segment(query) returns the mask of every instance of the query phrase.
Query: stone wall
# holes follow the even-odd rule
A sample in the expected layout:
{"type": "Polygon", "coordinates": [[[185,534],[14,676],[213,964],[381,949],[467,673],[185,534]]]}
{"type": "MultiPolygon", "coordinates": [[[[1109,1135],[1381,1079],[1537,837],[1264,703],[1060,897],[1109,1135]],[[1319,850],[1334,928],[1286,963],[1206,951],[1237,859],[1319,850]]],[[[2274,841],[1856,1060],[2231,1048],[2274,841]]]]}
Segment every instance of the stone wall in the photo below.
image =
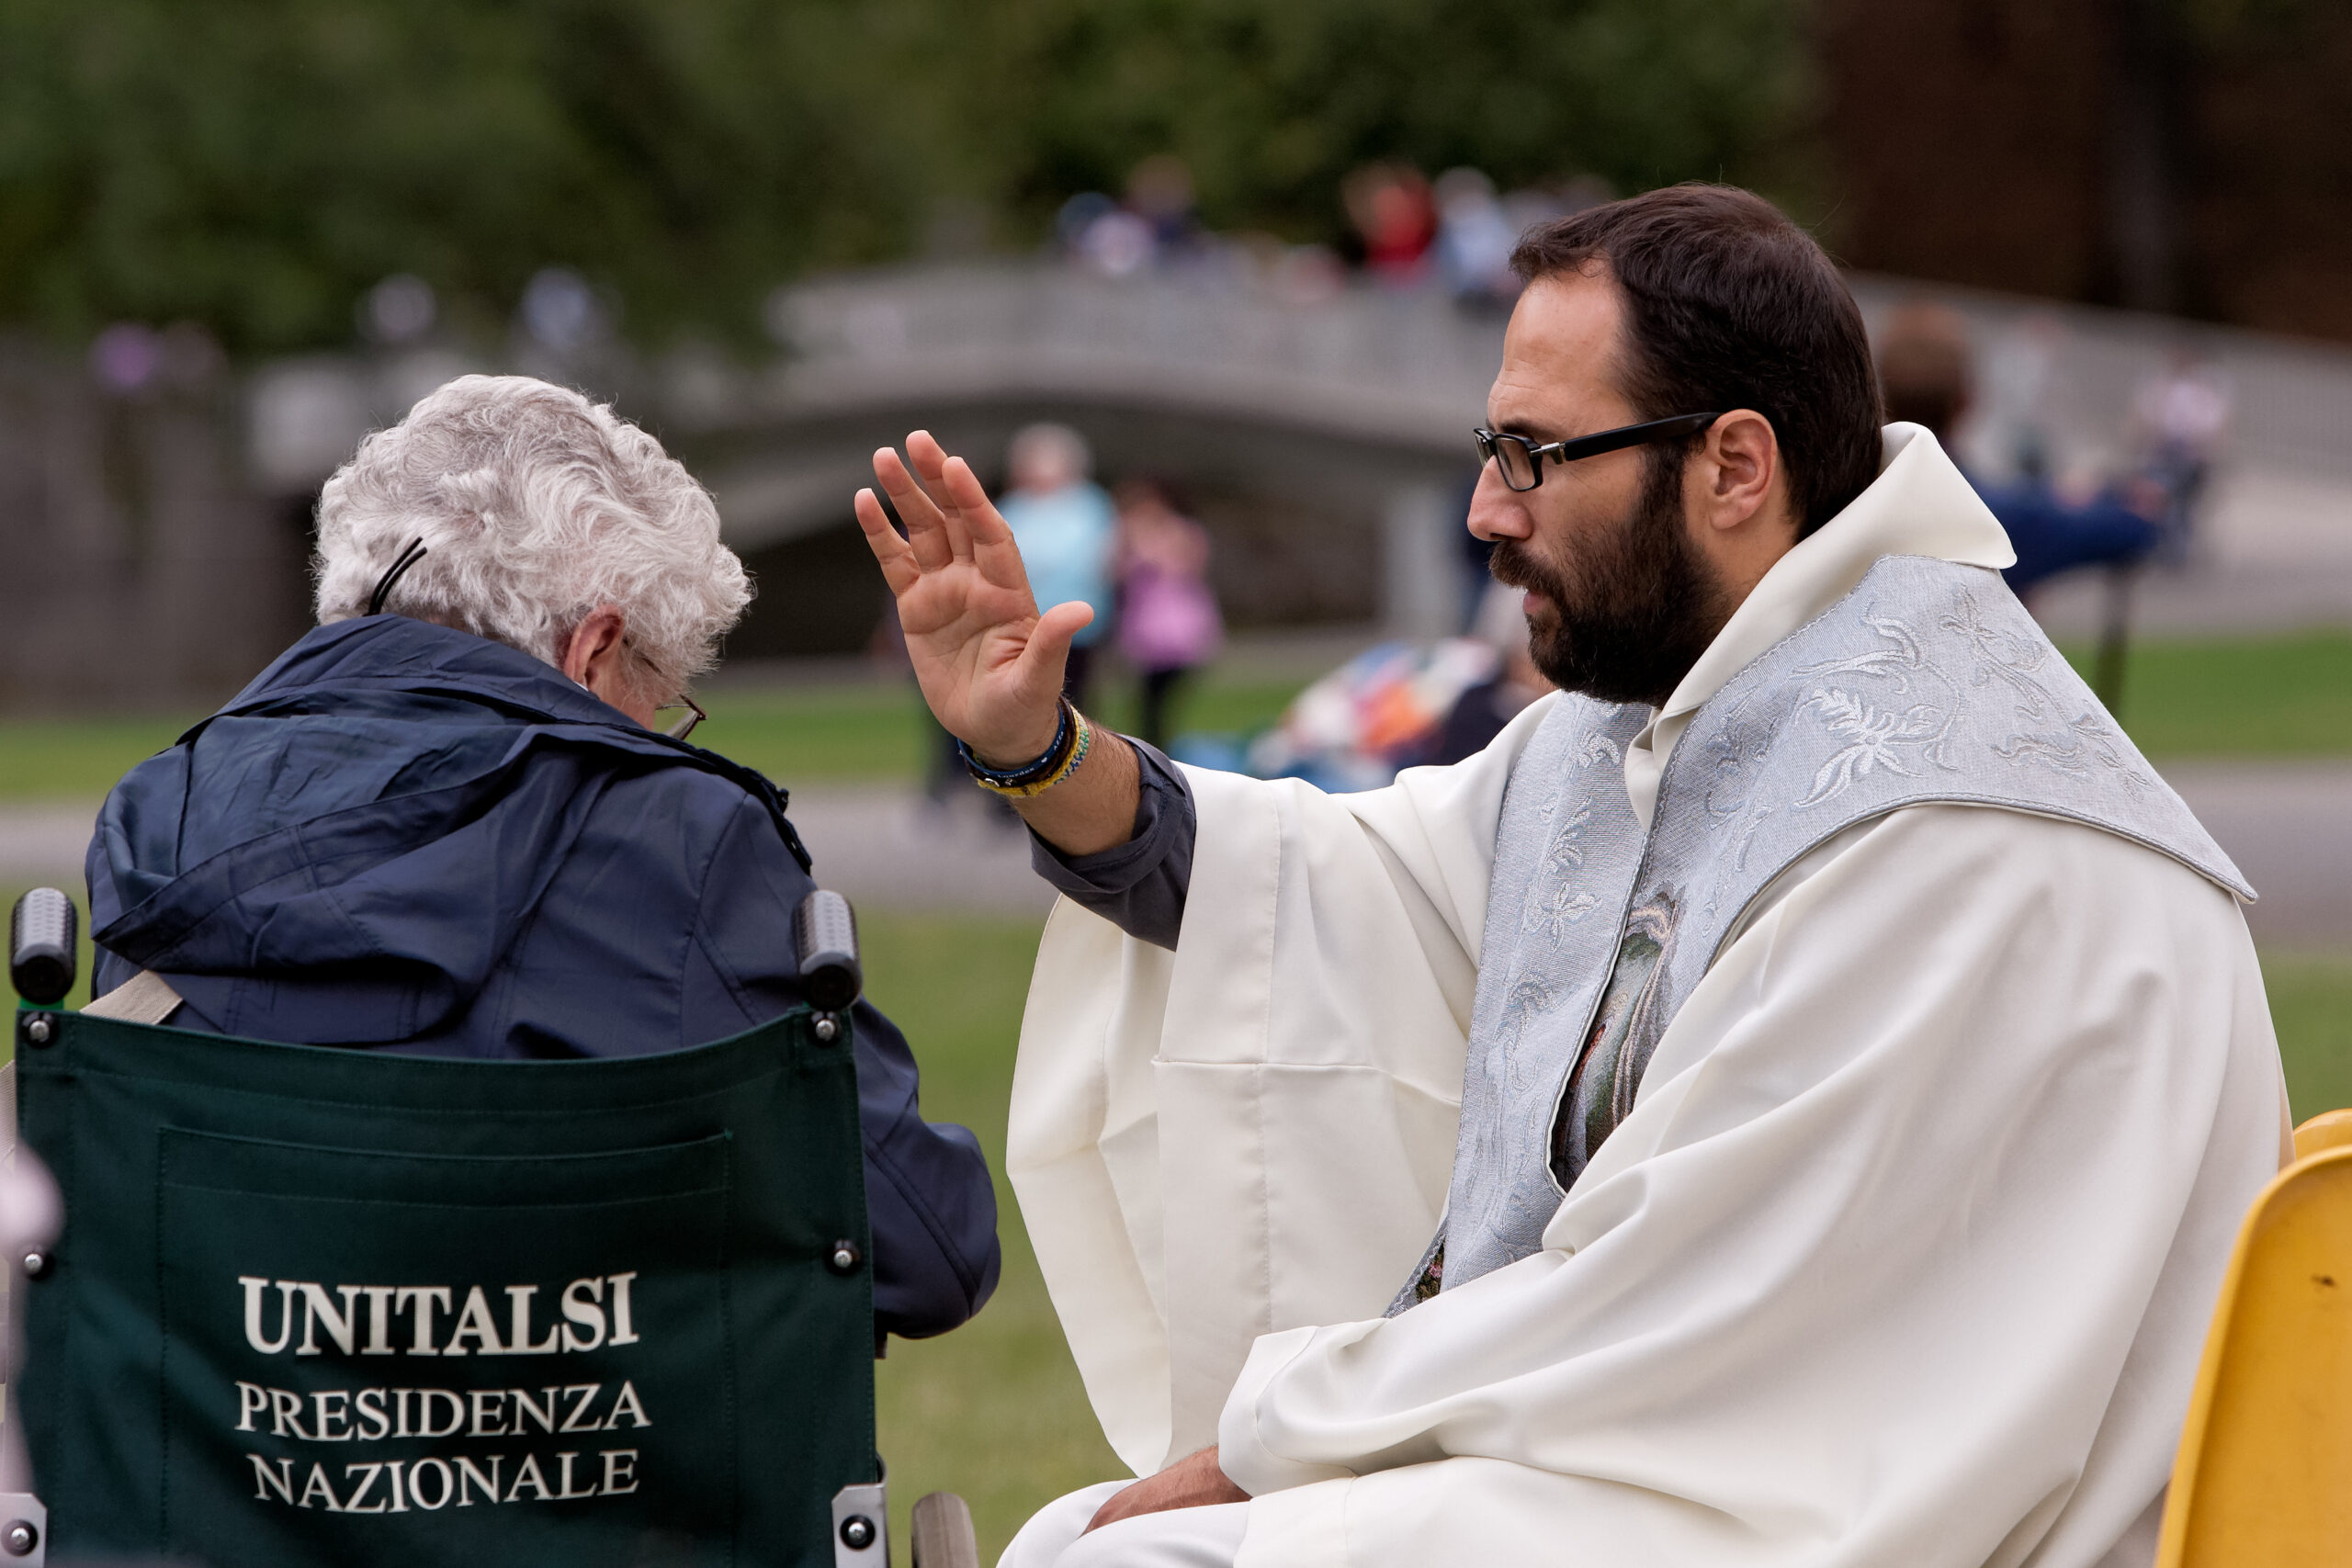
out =
{"type": "Polygon", "coordinates": [[[214,355],[165,353],[160,371],[135,393],[106,390],[76,362],[20,342],[0,345],[0,707],[14,711],[191,709],[232,694],[297,634],[304,621],[305,513],[299,503],[273,502],[257,494],[244,478],[240,412],[232,379],[214,355]]]}

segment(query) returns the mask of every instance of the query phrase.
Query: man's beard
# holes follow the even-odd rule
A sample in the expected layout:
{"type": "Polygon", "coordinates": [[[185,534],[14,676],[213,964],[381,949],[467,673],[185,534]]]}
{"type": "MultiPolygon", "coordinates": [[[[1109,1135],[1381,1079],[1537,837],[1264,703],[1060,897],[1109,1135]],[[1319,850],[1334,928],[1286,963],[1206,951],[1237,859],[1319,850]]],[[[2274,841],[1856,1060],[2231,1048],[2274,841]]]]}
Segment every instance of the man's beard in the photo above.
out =
{"type": "Polygon", "coordinates": [[[1549,559],[1532,541],[1501,540],[1491,556],[1491,569],[1498,581],[1542,593],[1551,609],[1530,617],[1531,655],[1536,667],[1557,686],[1609,702],[1662,705],[1718,633],[1729,614],[1720,584],[1691,545],[1683,515],[1679,454],[1660,453],[1647,462],[1643,491],[1628,517],[1565,562],[1549,559]]]}

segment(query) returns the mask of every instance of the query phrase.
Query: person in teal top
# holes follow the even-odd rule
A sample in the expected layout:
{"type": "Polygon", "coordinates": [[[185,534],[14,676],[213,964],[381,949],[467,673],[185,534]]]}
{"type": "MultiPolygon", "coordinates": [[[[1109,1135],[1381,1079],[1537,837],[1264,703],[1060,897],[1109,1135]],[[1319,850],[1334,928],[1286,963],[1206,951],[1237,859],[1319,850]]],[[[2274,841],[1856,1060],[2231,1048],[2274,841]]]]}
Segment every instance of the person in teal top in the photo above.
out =
{"type": "Polygon", "coordinates": [[[1075,636],[1063,691],[1072,703],[1083,707],[1094,651],[1111,627],[1114,612],[1114,567],[1118,534],[1115,510],[1110,496],[1091,479],[1091,454],[1082,435],[1067,425],[1035,423],[1016,433],[1008,450],[1009,492],[998,507],[1017,543],[1036,604],[1042,607],[1068,602],[1084,602],[1093,608],[1094,619],[1075,636]]]}

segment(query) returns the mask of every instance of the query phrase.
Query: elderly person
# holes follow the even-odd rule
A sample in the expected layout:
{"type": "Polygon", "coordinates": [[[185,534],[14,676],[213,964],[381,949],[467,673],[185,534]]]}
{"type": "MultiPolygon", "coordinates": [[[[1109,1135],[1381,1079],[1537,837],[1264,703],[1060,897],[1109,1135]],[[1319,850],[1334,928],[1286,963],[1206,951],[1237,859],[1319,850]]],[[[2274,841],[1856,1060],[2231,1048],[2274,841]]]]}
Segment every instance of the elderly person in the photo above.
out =
{"type": "MultiPolygon", "coordinates": [[[[223,709],[123,779],[107,800],[86,862],[100,994],[149,970],[178,994],[175,1028],[457,1058],[571,1058],[671,1052],[741,1032],[799,1004],[789,915],[812,886],[808,859],[767,779],[653,728],[658,711],[681,702],[752,594],[707,492],[646,434],[572,392],[527,378],[468,377],[447,384],[368,442],[323,490],[318,512],[317,626],[223,709]]],[[[920,1337],[961,1324],[991,1292],[1000,1269],[991,1179],[971,1134],[920,1119],[915,1063],[899,1031],[863,1001],[854,1014],[878,1330],[920,1337]]]]}

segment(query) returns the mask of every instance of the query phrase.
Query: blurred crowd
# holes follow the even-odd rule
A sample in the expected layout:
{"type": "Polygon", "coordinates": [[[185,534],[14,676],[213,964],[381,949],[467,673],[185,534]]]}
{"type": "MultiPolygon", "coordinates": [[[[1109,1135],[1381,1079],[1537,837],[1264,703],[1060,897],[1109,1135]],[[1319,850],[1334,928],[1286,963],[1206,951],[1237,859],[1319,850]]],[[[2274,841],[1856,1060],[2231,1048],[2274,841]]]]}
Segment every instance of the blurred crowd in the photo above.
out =
{"type": "Polygon", "coordinates": [[[1591,177],[1499,193],[1491,178],[1474,167],[1455,167],[1432,179],[1408,163],[1378,161],[1351,171],[1338,192],[1349,221],[1344,245],[1290,244],[1268,234],[1217,235],[1201,222],[1191,173],[1181,158],[1163,153],[1142,161],[1130,174],[1123,197],[1092,190],[1071,197],[1059,211],[1053,243],[1072,263],[1112,278],[1159,271],[1255,280],[1295,302],[1325,297],[1345,286],[1351,270],[1387,288],[1439,288],[1467,310],[1506,313],[1520,289],[1508,261],[1518,236],[1533,224],[1607,200],[1614,194],[1606,184],[1591,177]]]}
{"type": "MultiPolygon", "coordinates": [[[[1075,637],[1066,667],[1064,694],[1081,709],[1090,705],[1106,672],[1104,650],[1113,650],[1138,685],[1136,720],[1128,732],[1162,750],[1170,744],[1178,699],[1190,677],[1219,653],[1224,638],[1223,619],[1210,576],[1210,535],[1181,504],[1178,488],[1163,478],[1131,474],[1108,491],[1094,479],[1091,449],[1080,433],[1065,424],[1039,422],[1017,431],[1006,452],[1006,483],[998,505],[1019,547],[1035,598],[1041,606],[1077,602],[1091,606],[1095,618],[1075,637]]],[[[946,798],[963,777],[951,740],[942,729],[934,739],[927,791],[935,801],[946,798]]]]}
{"type": "Polygon", "coordinates": [[[1965,320],[1947,306],[1917,300],[1894,310],[1878,331],[1881,378],[1890,418],[1923,424],[1952,453],[2008,532],[2019,559],[2007,577],[2021,595],[2060,573],[2087,566],[2131,567],[2151,559],[2174,568],[2189,563],[2199,550],[2200,507],[2229,433],[2233,400],[2227,379],[2190,346],[2179,346],[2133,390],[2115,449],[2064,457],[2053,436],[2050,399],[2052,365],[2065,353],[2066,327],[2053,313],[2033,311],[1998,333],[1981,355],[1965,320]]]}
{"type": "MultiPolygon", "coordinates": [[[[2132,390],[2086,421],[2075,380],[2081,345],[2056,310],[1964,317],[1945,305],[1915,299],[1874,321],[1890,416],[1932,428],[2006,525],[2020,558],[2008,577],[2022,595],[2064,571],[2188,565],[2207,547],[2201,514],[2230,440],[2235,398],[2230,380],[2187,338],[2132,390]],[[2089,425],[2113,434],[2084,446],[2089,425]]],[[[1398,160],[1360,165],[1331,194],[1348,231],[1339,244],[1289,243],[1265,232],[1220,234],[1204,222],[1191,170],[1164,153],[1136,164],[1119,193],[1082,192],[1061,206],[1048,245],[1069,265],[1106,278],[1177,277],[1269,290],[1288,303],[1309,304],[1351,288],[1450,300],[1465,314],[1500,321],[1520,291],[1508,262],[1519,236],[1533,224],[1607,200],[1613,193],[1594,178],[1505,190],[1478,168],[1455,166],[1434,176],[1398,160]]],[[[1082,600],[1096,610],[1069,662],[1070,696],[1087,703],[1112,665],[1133,678],[1135,733],[1164,748],[1173,740],[1188,679],[1217,654],[1224,628],[1209,570],[1210,542],[1172,475],[1128,474],[1098,483],[1085,440],[1067,425],[1039,424],[1020,431],[1006,455],[1004,506],[1042,604],[1082,600]]],[[[252,381],[249,470],[272,493],[299,494],[347,454],[355,434],[396,415],[419,395],[488,359],[560,382],[627,389],[620,299],[568,267],[549,265],[530,276],[504,321],[453,317],[429,283],[405,273],[384,278],[354,302],[366,378],[315,362],[290,362],[252,381]]],[[[1317,682],[1251,750],[1227,760],[1260,773],[1303,772],[1332,783],[1379,782],[1400,766],[1464,754],[1540,690],[1514,613],[1488,592],[1483,549],[1464,539],[1461,635],[1434,646],[1382,645],[1317,682]]],[[[228,380],[228,355],[203,327],[119,322],[96,334],[86,352],[91,381],[126,402],[228,380]]]]}

